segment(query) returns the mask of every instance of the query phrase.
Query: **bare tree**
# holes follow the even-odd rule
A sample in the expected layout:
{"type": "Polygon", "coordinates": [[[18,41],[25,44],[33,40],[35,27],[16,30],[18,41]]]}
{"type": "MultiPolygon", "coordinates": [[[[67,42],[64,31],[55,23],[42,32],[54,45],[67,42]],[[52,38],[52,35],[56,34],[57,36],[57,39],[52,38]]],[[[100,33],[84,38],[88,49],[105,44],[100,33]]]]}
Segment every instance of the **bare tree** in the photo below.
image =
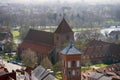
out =
{"type": "Polygon", "coordinates": [[[29,49],[24,51],[23,50],[22,57],[22,61],[23,65],[34,68],[37,64],[37,57],[36,53],[29,49]]]}

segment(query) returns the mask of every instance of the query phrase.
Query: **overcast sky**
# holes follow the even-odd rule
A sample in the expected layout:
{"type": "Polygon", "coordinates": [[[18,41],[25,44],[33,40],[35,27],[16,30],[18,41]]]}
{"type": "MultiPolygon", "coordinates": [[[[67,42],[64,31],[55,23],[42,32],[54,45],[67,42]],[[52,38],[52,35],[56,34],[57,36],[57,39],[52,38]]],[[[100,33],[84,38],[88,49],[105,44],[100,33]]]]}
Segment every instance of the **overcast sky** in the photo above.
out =
{"type": "Polygon", "coordinates": [[[119,2],[120,4],[120,0],[0,0],[0,2],[8,2],[6,1],[11,2],[25,2],[23,3],[30,2],[34,3],[37,2],[43,3],[46,2],[54,2],[58,1],[62,3],[63,2],[72,2],[70,3],[85,1],[83,2],[92,3],[114,3],[112,2],[118,3],[119,2]]]}

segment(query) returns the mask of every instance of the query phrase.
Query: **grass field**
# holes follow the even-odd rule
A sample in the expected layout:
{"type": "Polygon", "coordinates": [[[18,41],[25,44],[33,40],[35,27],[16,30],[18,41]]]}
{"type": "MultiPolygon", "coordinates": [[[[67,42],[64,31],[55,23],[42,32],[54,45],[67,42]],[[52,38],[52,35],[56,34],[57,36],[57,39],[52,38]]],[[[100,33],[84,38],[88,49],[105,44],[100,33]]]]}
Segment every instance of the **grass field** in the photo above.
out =
{"type": "Polygon", "coordinates": [[[93,29],[89,28],[73,28],[72,30],[75,32],[81,31],[92,30],[100,30],[102,28],[91,28],[93,29]]]}
{"type": "Polygon", "coordinates": [[[94,64],[96,65],[92,65],[87,67],[83,67],[82,66],[81,71],[84,72],[88,70],[92,70],[94,68],[92,67],[102,68],[108,66],[107,64],[94,64]]]}
{"type": "Polygon", "coordinates": [[[20,36],[20,32],[16,30],[14,30],[12,31],[13,37],[14,38],[18,38],[20,36]]]}

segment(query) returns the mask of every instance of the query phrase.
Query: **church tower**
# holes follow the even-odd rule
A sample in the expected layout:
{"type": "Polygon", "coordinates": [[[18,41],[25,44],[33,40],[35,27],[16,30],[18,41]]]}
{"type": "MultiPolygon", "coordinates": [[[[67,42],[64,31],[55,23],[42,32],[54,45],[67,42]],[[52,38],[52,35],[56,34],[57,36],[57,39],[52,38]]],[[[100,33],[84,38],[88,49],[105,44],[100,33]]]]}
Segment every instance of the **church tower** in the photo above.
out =
{"type": "Polygon", "coordinates": [[[81,80],[81,54],[82,54],[71,42],[68,46],[61,51],[62,66],[62,80],[81,80]]]}
{"type": "Polygon", "coordinates": [[[54,33],[54,44],[57,50],[58,53],[60,49],[61,50],[69,41],[70,43],[70,40],[74,41],[74,33],[64,18],[63,19],[59,25],[58,26],[58,27],[54,33]]]}

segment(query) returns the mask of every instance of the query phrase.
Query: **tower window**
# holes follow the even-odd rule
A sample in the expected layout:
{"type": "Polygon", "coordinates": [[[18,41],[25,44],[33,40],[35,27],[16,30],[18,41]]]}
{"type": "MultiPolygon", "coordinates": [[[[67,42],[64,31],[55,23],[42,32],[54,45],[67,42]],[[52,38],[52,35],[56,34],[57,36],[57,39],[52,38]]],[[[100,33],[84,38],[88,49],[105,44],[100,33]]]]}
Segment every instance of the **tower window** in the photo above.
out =
{"type": "Polygon", "coordinates": [[[80,67],[80,61],[78,60],[76,61],[77,67],[80,67]]]}
{"type": "Polygon", "coordinates": [[[80,74],[79,70],[77,70],[76,73],[77,76],[81,75],[80,74]]]}
{"type": "Polygon", "coordinates": [[[72,62],[68,61],[68,68],[71,68],[71,63],[72,62]]]}
{"type": "Polygon", "coordinates": [[[72,61],[72,67],[76,67],[76,61],[72,61]]]}
{"type": "Polygon", "coordinates": [[[72,73],[73,76],[75,76],[75,70],[73,70],[72,73]]]}
{"type": "Polygon", "coordinates": [[[69,69],[68,74],[68,76],[71,76],[71,71],[69,69]]]}

